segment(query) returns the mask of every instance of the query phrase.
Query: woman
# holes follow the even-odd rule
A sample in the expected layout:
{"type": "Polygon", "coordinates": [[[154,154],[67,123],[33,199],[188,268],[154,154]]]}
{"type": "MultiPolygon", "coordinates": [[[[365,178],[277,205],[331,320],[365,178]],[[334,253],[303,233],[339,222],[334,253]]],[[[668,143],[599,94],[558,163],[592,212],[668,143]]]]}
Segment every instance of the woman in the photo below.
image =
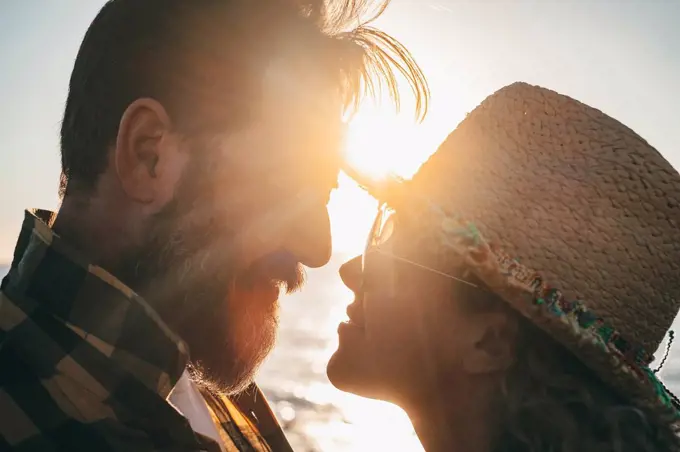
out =
{"type": "Polygon", "coordinates": [[[396,403],[407,412],[426,450],[480,452],[523,451],[579,452],[680,451],[676,432],[680,415],[678,400],[663,386],[650,366],[680,306],[680,279],[678,275],[680,176],[658,152],[627,128],[602,113],[555,92],[516,83],[495,93],[471,113],[411,181],[366,187],[383,203],[362,258],[353,259],[341,268],[341,278],[356,295],[348,309],[349,321],[339,327],[340,344],[328,367],[329,378],[339,389],[396,403]]]}

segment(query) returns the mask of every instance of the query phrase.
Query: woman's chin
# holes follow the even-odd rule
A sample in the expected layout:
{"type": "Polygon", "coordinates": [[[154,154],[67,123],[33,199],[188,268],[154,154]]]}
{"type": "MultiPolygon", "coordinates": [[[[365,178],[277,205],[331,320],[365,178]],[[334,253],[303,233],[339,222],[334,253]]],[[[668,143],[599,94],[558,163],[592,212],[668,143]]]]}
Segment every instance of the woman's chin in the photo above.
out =
{"type": "Polygon", "coordinates": [[[373,367],[369,367],[365,365],[365,361],[363,356],[358,356],[356,351],[344,349],[341,345],[334,353],[331,357],[327,366],[327,375],[332,385],[342,391],[350,393],[367,398],[378,399],[381,391],[377,390],[381,385],[379,381],[375,378],[372,371],[373,367]]]}

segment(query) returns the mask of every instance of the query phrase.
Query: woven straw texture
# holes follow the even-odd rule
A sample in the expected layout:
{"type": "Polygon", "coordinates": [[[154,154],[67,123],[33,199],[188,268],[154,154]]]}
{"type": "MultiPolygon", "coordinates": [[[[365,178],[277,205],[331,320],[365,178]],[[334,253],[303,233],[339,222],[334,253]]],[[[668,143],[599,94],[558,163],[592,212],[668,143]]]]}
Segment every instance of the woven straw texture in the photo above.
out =
{"type": "Polygon", "coordinates": [[[500,90],[488,98],[466,118],[416,174],[409,184],[410,188],[451,209],[475,223],[484,237],[529,268],[537,269],[544,278],[559,287],[567,298],[583,300],[589,309],[604,318],[626,338],[652,353],[659,347],[680,306],[680,176],[658,152],[630,129],[599,111],[570,98],[543,88],[517,83],[500,90]]]}

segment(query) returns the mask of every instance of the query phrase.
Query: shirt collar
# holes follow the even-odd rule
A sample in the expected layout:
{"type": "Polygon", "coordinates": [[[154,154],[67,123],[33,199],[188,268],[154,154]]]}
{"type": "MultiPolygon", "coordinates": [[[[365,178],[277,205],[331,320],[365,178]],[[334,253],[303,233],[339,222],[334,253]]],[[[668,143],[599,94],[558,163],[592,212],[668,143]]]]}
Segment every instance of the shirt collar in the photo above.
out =
{"type": "Polygon", "coordinates": [[[186,344],[172,332],[143,298],[102,268],[88,263],[87,259],[65,243],[49,226],[54,213],[42,210],[26,211],[10,271],[2,284],[2,288],[25,312],[40,309],[53,316],[104,354],[116,368],[134,376],[147,387],[165,399],[180,377],[188,361],[188,350],[186,344]]]}

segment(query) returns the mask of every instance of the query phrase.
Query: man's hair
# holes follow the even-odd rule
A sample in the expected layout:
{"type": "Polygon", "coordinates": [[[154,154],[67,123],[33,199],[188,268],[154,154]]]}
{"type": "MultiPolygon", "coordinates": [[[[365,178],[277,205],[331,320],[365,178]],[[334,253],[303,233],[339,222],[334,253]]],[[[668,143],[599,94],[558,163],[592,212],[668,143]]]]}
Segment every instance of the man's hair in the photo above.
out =
{"type": "Polygon", "coordinates": [[[383,13],[391,0],[263,0],[109,0],[91,24],[80,47],[71,77],[61,133],[62,173],[60,190],[62,195],[71,181],[87,190],[93,188],[107,164],[107,151],[114,142],[121,117],[127,107],[137,98],[150,97],[160,101],[168,111],[175,126],[184,131],[237,129],[254,117],[263,76],[271,60],[303,60],[304,67],[331,79],[341,92],[345,108],[356,107],[365,95],[376,95],[385,88],[399,108],[398,76],[405,78],[416,97],[416,115],[422,118],[426,112],[429,93],[424,75],[406,48],[394,38],[370,26],[371,22],[383,13]]]}
{"type": "MultiPolygon", "coordinates": [[[[492,292],[453,282],[451,291],[455,302],[462,303],[467,312],[503,312],[516,317],[519,323],[515,362],[505,377],[497,405],[501,429],[495,441],[493,452],[667,452],[680,451],[680,442],[671,425],[661,425],[642,409],[638,409],[607,385],[572,353],[510,307],[508,303],[492,292]]],[[[465,279],[482,286],[481,280],[467,274],[465,279]]]]}

